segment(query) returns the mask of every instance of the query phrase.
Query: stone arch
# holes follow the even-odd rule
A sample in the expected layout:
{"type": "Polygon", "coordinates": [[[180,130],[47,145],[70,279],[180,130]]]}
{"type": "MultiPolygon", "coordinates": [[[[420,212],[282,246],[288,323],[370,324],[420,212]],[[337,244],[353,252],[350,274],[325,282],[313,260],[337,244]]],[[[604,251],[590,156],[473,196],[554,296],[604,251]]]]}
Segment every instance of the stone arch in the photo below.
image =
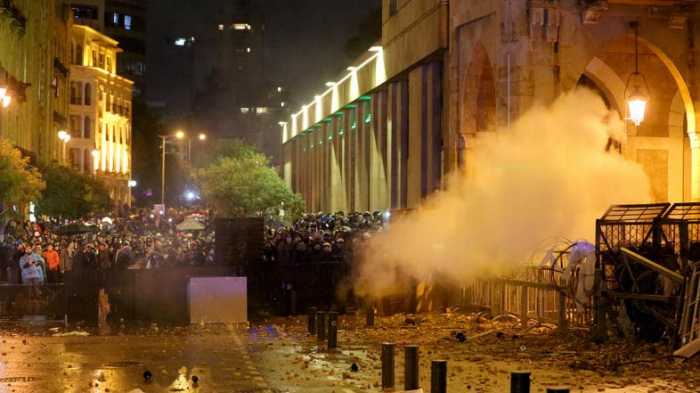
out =
{"type": "Polygon", "coordinates": [[[464,79],[461,107],[461,127],[460,132],[466,134],[492,130],[495,129],[496,107],[496,94],[493,70],[490,59],[485,47],[482,42],[478,42],[474,47],[471,53],[471,57],[467,67],[464,79]]]}
{"type": "MultiPolygon", "coordinates": [[[[626,139],[623,153],[627,158],[640,164],[649,175],[652,187],[653,202],[670,201],[676,202],[690,199],[697,200],[700,196],[700,183],[692,181],[700,172],[700,157],[694,149],[690,149],[684,135],[688,135],[691,144],[696,140],[695,111],[688,86],[679,69],[668,55],[650,40],[638,36],[639,54],[639,71],[646,76],[649,87],[650,98],[644,122],[638,127],[629,122],[625,122],[625,131],[626,139]],[[688,151],[691,158],[686,160],[688,151]]],[[[623,119],[628,116],[627,105],[624,94],[628,75],[634,71],[634,34],[623,34],[600,45],[581,73],[594,82],[609,100],[612,108],[617,110],[623,119]]]]}

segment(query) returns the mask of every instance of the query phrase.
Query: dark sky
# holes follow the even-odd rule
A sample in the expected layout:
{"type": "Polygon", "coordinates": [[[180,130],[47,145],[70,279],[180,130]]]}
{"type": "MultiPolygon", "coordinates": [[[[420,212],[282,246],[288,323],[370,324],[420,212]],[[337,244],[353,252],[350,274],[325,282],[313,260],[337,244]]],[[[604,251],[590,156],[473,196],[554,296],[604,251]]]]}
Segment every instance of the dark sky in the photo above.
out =
{"type": "MultiPolygon", "coordinates": [[[[345,41],[359,33],[359,25],[364,18],[381,5],[381,0],[252,0],[264,2],[265,19],[266,65],[268,79],[288,88],[293,102],[301,104],[312,99],[313,95],[325,89],[324,82],[343,70],[349,61],[342,48],[345,41]]],[[[172,58],[167,55],[173,37],[190,36],[199,36],[208,29],[216,28],[217,14],[221,2],[230,0],[149,0],[148,51],[149,80],[147,99],[151,101],[168,101],[173,94],[178,94],[171,87],[182,78],[175,80],[164,71],[185,60],[172,58]]]]}

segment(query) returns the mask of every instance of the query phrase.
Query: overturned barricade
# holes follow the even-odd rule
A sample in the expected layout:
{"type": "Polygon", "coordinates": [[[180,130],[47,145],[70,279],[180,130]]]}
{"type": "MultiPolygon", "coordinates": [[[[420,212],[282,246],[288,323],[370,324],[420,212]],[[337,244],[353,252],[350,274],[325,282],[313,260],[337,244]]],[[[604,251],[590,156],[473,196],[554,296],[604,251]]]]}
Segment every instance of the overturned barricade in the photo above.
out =
{"type": "Polygon", "coordinates": [[[700,258],[700,203],[621,205],[612,206],[596,224],[597,280],[595,302],[595,325],[602,331],[609,323],[613,323],[623,332],[647,340],[670,340],[678,349],[676,354],[688,356],[700,350],[696,304],[698,296],[697,262],[700,258]]]}

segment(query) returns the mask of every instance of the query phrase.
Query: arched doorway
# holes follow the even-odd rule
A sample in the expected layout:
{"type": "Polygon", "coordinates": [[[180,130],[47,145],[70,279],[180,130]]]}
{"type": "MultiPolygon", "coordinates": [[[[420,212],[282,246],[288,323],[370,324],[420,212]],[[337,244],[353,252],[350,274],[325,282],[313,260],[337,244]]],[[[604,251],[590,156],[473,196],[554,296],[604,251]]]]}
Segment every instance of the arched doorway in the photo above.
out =
{"type": "Polygon", "coordinates": [[[475,46],[471,53],[471,57],[466,69],[462,90],[460,106],[460,120],[459,135],[457,135],[457,166],[463,170],[470,168],[468,149],[472,148],[469,137],[481,132],[496,131],[496,93],[493,69],[487,52],[483,43],[479,42],[475,46]]]}
{"type": "MultiPolygon", "coordinates": [[[[650,96],[644,120],[638,127],[629,121],[625,121],[621,152],[627,159],[639,163],[649,176],[651,183],[653,202],[679,202],[691,199],[691,170],[694,165],[690,157],[691,153],[689,133],[695,135],[694,113],[687,85],[671,60],[658,48],[648,41],[639,38],[639,71],[645,75],[648,83],[650,96]]],[[[621,120],[627,117],[627,108],[624,95],[625,84],[630,73],[634,71],[634,36],[624,36],[603,45],[586,66],[579,83],[598,91],[610,108],[619,112],[621,120]]]]}

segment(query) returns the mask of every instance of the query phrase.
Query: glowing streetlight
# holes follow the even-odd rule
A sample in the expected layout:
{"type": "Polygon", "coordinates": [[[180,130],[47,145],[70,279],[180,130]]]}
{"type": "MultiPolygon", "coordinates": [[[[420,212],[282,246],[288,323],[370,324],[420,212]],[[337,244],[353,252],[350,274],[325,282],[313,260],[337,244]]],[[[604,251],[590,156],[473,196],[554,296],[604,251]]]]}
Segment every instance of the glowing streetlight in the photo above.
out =
{"type": "Polygon", "coordinates": [[[65,154],[66,144],[68,143],[71,138],[70,134],[67,131],[63,130],[59,130],[58,133],[58,138],[63,142],[62,146],[61,159],[65,161],[66,152],[65,154]]]}
{"type": "MultiPolygon", "coordinates": [[[[187,159],[191,164],[191,140],[192,139],[188,138],[188,151],[187,159]]],[[[207,138],[206,134],[202,133],[201,132],[198,136],[198,139],[201,141],[205,141],[207,138]]]]}
{"type": "Polygon", "coordinates": [[[131,180],[128,182],[128,186],[132,188],[137,186],[137,182],[135,180],[131,180]]]}
{"type": "Polygon", "coordinates": [[[636,126],[639,126],[643,119],[644,121],[646,105],[649,100],[649,89],[645,78],[643,74],[639,72],[638,63],[638,22],[634,21],[630,23],[630,27],[634,29],[635,33],[635,70],[629,77],[625,89],[624,96],[628,103],[629,115],[628,119],[633,121],[636,126]]]}

